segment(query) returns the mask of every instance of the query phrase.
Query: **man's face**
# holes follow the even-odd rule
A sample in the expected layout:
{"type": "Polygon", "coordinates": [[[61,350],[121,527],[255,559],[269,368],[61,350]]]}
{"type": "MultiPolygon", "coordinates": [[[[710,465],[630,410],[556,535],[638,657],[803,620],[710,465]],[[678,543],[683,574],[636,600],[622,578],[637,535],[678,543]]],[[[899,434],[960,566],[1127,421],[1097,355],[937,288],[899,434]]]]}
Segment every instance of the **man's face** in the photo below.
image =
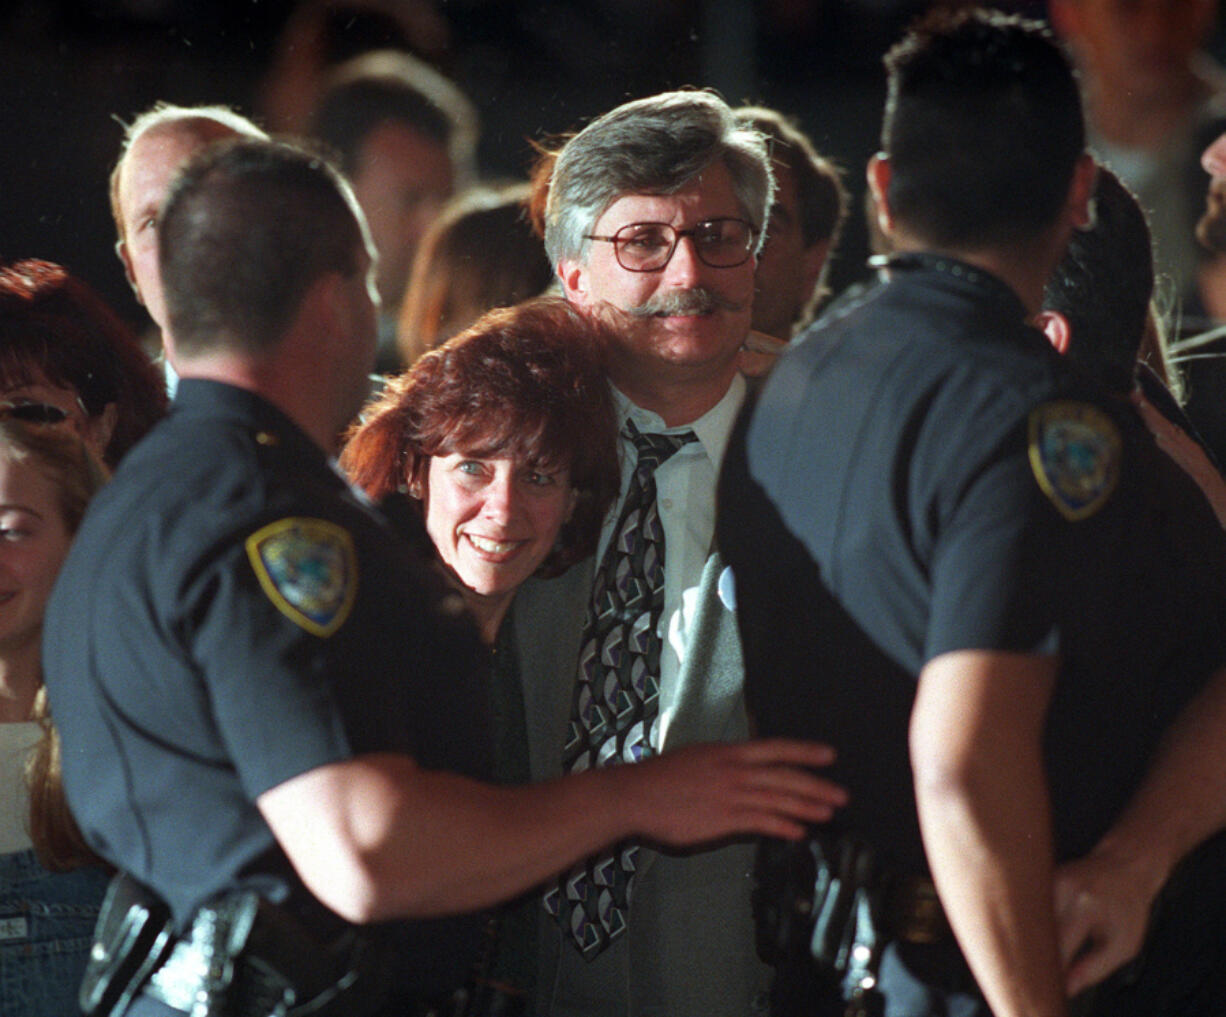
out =
{"type": "Polygon", "coordinates": [[[138,137],[125,156],[119,179],[119,207],[124,229],[117,248],[130,284],[156,324],[165,332],[167,326],[165,304],[158,263],[158,216],[171,183],[180,167],[194,154],[212,142],[233,135],[233,130],[219,123],[196,125],[189,129],[171,122],[161,127],[155,127],[138,137]]]}
{"type": "Polygon", "coordinates": [[[378,288],[385,307],[390,310],[398,306],[402,298],[414,254],[423,235],[454,190],[454,168],[445,146],[408,126],[389,122],[377,127],[364,141],[351,180],[354,193],[366,216],[378,254],[378,288]]]}
{"type": "MultiPolygon", "coordinates": [[[[669,262],[661,271],[632,273],[619,265],[611,242],[591,241],[586,263],[563,261],[559,271],[566,294],[575,305],[596,310],[603,302],[625,311],[648,310],[659,301],[677,300],[680,306],[665,306],[641,319],[641,327],[621,329],[617,332],[622,345],[613,352],[613,380],[620,384],[619,371],[670,371],[727,374],[729,379],[735,371],[735,357],[749,330],[753,292],[754,259],[732,268],[713,268],[699,260],[691,237],[681,238],[669,262]]],[[[610,237],[626,225],[645,222],[667,223],[680,231],[717,217],[748,219],[734,192],[731,177],[723,163],[717,163],[677,193],[663,195],[629,194],[616,199],[598,219],[591,233],[610,237]]]]}
{"type": "Polygon", "coordinates": [[[1189,59],[1206,41],[1216,16],[1217,0],[1055,0],[1061,12],[1052,12],[1080,50],[1105,89],[1124,88],[1140,97],[1157,94],[1159,90],[1169,88],[1173,78],[1186,71],[1189,59]]]}
{"type": "Polygon", "coordinates": [[[773,168],[777,187],[767,226],[767,237],[757,261],[752,322],[753,329],[781,339],[790,340],[794,327],[816,288],[829,251],[829,241],[820,241],[806,248],[801,226],[796,182],[792,169],[776,161],[773,168]]]}

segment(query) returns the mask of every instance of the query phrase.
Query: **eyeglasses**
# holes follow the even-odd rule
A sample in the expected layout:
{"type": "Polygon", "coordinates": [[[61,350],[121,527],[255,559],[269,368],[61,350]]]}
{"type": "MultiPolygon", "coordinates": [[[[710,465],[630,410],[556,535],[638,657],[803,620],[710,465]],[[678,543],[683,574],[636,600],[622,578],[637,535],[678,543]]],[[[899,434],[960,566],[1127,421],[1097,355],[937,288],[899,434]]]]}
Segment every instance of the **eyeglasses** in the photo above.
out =
{"type": "Polygon", "coordinates": [[[0,419],[10,419],[25,423],[30,423],[44,425],[50,425],[62,423],[68,419],[69,414],[59,407],[50,404],[33,402],[0,402],[0,419]]]}
{"type": "Polygon", "coordinates": [[[732,268],[744,264],[751,257],[756,231],[748,222],[734,218],[717,218],[700,222],[691,228],[679,230],[667,223],[649,222],[632,223],[622,227],[610,236],[586,235],[586,239],[612,243],[618,264],[625,270],[633,272],[651,272],[663,270],[671,259],[681,238],[691,236],[696,255],[703,264],[715,268],[732,268]]]}

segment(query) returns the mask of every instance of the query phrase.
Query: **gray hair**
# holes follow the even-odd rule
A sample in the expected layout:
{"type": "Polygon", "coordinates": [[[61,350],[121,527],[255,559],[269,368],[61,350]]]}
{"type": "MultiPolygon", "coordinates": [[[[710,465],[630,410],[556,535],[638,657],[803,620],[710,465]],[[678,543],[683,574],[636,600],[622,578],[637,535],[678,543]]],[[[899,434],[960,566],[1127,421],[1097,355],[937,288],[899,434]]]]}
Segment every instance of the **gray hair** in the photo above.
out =
{"type": "Polygon", "coordinates": [[[765,140],[757,130],[739,123],[730,107],[712,92],[690,90],[669,92],[623,104],[595,120],[564,144],[553,167],[545,212],[545,242],[550,261],[555,267],[562,259],[579,260],[586,256],[589,235],[602,214],[616,199],[627,194],[673,194],[719,160],[730,172],[736,197],[757,233],[758,247],[763,239],[763,228],[775,187],[765,140]]]}

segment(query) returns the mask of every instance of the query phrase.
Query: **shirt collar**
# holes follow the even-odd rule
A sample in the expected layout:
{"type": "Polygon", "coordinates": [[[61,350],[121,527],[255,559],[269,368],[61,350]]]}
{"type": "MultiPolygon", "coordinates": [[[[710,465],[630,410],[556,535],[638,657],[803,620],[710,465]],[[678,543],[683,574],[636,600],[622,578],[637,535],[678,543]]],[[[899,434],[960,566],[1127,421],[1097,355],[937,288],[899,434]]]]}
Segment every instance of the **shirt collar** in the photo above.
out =
{"type": "Polygon", "coordinates": [[[698,439],[698,443],[718,470],[721,464],[736,417],[745,399],[746,385],[744,377],[738,373],[719,402],[699,418],[691,423],[674,427],[666,427],[662,418],[654,412],[639,407],[610,382],[618,422],[630,419],[641,432],[672,434],[692,431],[698,439]]]}

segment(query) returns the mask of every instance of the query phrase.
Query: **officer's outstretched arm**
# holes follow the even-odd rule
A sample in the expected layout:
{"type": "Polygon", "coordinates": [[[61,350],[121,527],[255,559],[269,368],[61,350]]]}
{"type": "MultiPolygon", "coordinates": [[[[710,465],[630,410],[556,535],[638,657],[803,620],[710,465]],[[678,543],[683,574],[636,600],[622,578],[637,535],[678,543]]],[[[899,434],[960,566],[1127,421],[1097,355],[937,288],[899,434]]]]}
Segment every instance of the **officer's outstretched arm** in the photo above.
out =
{"type": "Polygon", "coordinates": [[[1055,894],[1062,952],[1068,964],[1067,985],[1070,995],[1100,981],[1136,955],[1142,945],[1154,899],[1180,860],[1207,838],[1226,827],[1226,670],[1219,671],[1184,709],[1164,738],[1162,747],[1143,784],[1121,816],[1088,856],[1060,867],[1056,873],[1055,894]]]}
{"type": "Polygon", "coordinates": [[[320,900],[347,920],[360,922],[461,912],[488,906],[530,888],[607,845],[632,835],[671,846],[696,845],[741,833],[790,838],[801,837],[805,824],[825,821],[847,799],[842,789],[800,768],[827,766],[834,752],[822,745],[776,739],[683,748],[643,763],[596,770],[543,783],[512,788],[489,785],[447,773],[422,770],[406,755],[372,754],[310,770],[266,792],[256,802],[303,882],[320,900]]]}
{"type": "Polygon", "coordinates": [[[993,1012],[999,1017],[1042,1014],[1046,1017],[1063,1017],[1066,1008],[1053,909],[1049,895],[1053,866],[1049,801],[1041,747],[1044,719],[1057,672],[1054,658],[964,649],[936,657],[923,668],[911,721],[910,748],[923,841],[938,892],[958,941],[993,1012]]]}

